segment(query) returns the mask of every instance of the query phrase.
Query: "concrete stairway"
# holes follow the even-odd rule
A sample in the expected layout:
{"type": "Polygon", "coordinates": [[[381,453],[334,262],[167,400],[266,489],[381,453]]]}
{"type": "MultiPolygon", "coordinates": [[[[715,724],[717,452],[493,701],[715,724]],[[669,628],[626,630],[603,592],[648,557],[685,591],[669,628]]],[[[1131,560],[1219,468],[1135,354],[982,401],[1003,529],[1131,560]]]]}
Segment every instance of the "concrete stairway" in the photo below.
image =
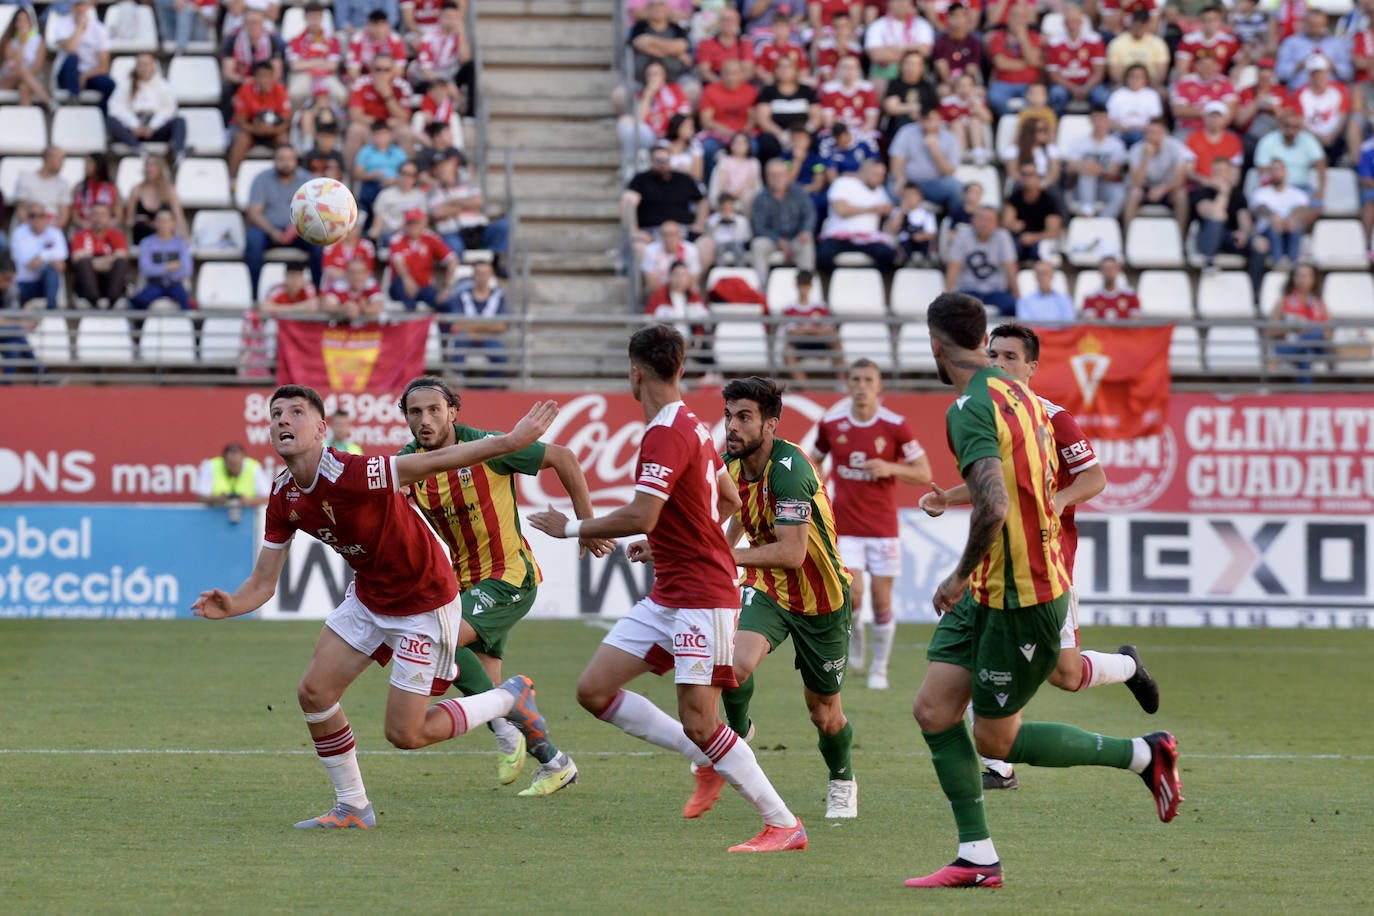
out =
{"type": "Polygon", "coordinates": [[[514,191],[521,219],[518,247],[530,257],[532,275],[530,308],[539,319],[532,341],[532,364],[538,367],[538,384],[576,384],[576,377],[598,366],[614,366],[613,376],[623,373],[624,333],[619,325],[603,328],[567,325],[559,319],[598,313],[621,315],[626,310],[627,280],[616,275],[614,251],[620,244],[618,201],[621,186],[615,114],[609,95],[619,79],[613,65],[620,47],[613,28],[613,0],[477,0],[477,38],[485,65],[481,85],[489,111],[489,194],[499,197],[506,150],[514,156],[514,191]]]}

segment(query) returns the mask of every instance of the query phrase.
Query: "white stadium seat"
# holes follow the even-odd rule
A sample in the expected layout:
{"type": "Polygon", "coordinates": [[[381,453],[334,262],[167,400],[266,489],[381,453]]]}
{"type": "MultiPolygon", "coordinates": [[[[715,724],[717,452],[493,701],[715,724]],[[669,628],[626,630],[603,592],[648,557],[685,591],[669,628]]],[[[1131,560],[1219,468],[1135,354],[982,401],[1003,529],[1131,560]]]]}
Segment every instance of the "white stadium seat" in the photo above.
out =
{"type": "Polygon", "coordinates": [[[208,55],[174,57],[169,66],[167,77],[175,92],[179,105],[185,106],[208,105],[218,105],[221,100],[221,73],[218,58],[208,55]]]}
{"type": "Polygon", "coordinates": [[[200,307],[219,306],[246,309],[252,306],[254,302],[247,264],[235,262],[209,262],[200,266],[196,281],[196,299],[200,307]]]}
{"type": "Polygon", "coordinates": [[[53,116],[51,132],[51,144],[60,147],[70,156],[106,152],[108,147],[105,120],[98,107],[67,106],[58,109],[53,116]]]}
{"type": "MultiPolygon", "coordinates": [[[[256,301],[262,301],[273,288],[285,282],[285,262],[266,262],[259,276],[258,288],[256,292],[256,301]]],[[[384,270],[381,285],[382,292],[385,296],[390,287],[389,267],[384,270]]]]}
{"type": "Polygon", "coordinates": [[[1283,292],[1289,278],[1289,273],[1285,271],[1268,271],[1263,278],[1259,300],[1260,314],[1266,318],[1271,315],[1274,309],[1283,298],[1283,292]]]}
{"type": "Polygon", "coordinates": [[[1202,345],[1197,329],[1191,326],[1174,325],[1169,352],[1170,370],[1177,374],[1196,374],[1203,371],[1202,354],[1202,345]]]}
{"type": "Polygon", "coordinates": [[[442,371],[444,363],[443,348],[443,342],[439,327],[440,321],[431,321],[426,340],[424,362],[427,369],[442,371]]]}
{"type": "Polygon", "coordinates": [[[1184,271],[1146,270],[1139,275],[1137,293],[1141,303],[1142,317],[1190,320],[1195,318],[1192,289],[1188,275],[1184,271]]]}
{"type": "Polygon", "coordinates": [[[193,218],[191,228],[191,240],[195,257],[199,260],[241,260],[244,254],[246,229],[242,212],[235,210],[198,210],[193,218]]]}
{"type": "MultiPolygon", "coordinates": [[[[786,307],[795,303],[797,299],[796,279],[798,268],[781,266],[770,270],[767,283],[766,298],[770,312],[780,315],[786,307]]],[[[813,296],[821,299],[819,280],[813,279],[813,296]]]]}
{"type": "Polygon", "coordinates": [[[764,325],[758,320],[763,311],[759,306],[747,304],[712,304],[711,314],[716,318],[738,319],[723,321],[714,325],[713,350],[717,366],[723,372],[760,371],[768,369],[768,343],[764,325]]]}
{"type": "Polygon", "coordinates": [[[127,79],[135,67],[137,60],[136,55],[120,55],[112,58],[109,73],[110,78],[117,84],[127,79]]]}
{"type": "Polygon", "coordinates": [[[152,6],[124,0],[107,8],[103,20],[109,34],[111,53],[118,54],[156,53],[158,49],[158,30],[152,6]]]}
{"type": "Polygon", "coordinates": [[[1227,271],[1199,277],[1197,290],[1197,312],[1202,319],[1232,318],[1256,319],[1257,315],[1255,308],[1255,296],[1248,274],[1241,271],[1227,271]]]}
{"type": "Polygon", "coordinates": [[[1075,308],[1081,312],[1086,297],[1102,287],[1102,277],[1100,271],[1093,269],[1085,269],[1079,271],[1075,279],[1073,296],[1075,308]]]}
{"type": "Polygon", "coordinates": [[[131,155],[120,159],[115,172],[115,184],[121,199],[126,200],[138,185],[145,179],[145,162],[141,156],[131,155]]]}
{"type": "Polygon", "coordinates": [[[915,316],[902,324],[897,337],[896,349],[898,366],[907,371],[934,372],[935,364],[930,348],[929,331],[923,316],[915,316]]]}
{"type": "Polygon", "coordinates": [[[269,159],[247,159],[240,164],[239,171],[235,181],[234,203],[241,210],[246,211],[249,205],[249,200],[253,181],[259,174],[273,169],[273,162],[269,159]]]}
{"type": "Polygon", "coordinates": [[[187,157],[177,169],[175,188],[183,207],[188,210],[204,208],[227,209],[233,204],[230,194],[230,182],[227,164],[221,159],[187,157]]]}
{"type": "Polygon", "coordinates": [[[230,315],[214,315],[204,318],[201,330],[201,360],[205,363],[220,363],[235,364],[240,360],[244,318],[230,315]]]}
{"type": "Polygon", "coordinates": [[[918,318],[923,322],[929,303],[945,291],[943,272],[935,269],[919,269],[907,268],[894,272],[890,298],[890,310],[894,315],[918,318]]]}
{"type": "Polygon", "coordinates": [[[186,125],[186,149],[190,155],[214,157],[223,155],[227,149],[225,139],[226,129],[220,109],[209,107],[189,107],[180,109],[179,113],[186,125]]]}
{"type": "Polygon", "coordinates": [[[831,310],[836,316],[851,315],[887,315],[886,295],[882,275],[876,268],[837,268],[831,275],[828,292],[828,301],[831,310]]]}
{"type": "Polygon", "coordinates": [[[1122,257],[1122,240],[1120,224],[1116,219],[1078,216],[1068,222],[1066,238],[1060,249],[1065,253],[1070,264],[1080,267],[1094,267],[1108,254],[1122,257]]]}
{"type": "Polygon", "coordinates": [[[140,355],[143,361],[157,365],[185,365],[196,363],[195,340],[195,329],[191,318],[181,314],[155,314],[148,317],[143,325],[140,346],[140,355]]]}
{"type": "Polygon", "coordinates": [[[42,165],[42,156],[5,156],[0,162],[0,190],[6,201],[16,201],[16,190],[19,177],[26,173],[37,171],[42,165]]]}
{"type": "Polygon", "coordinates": [[[120,316],[87,314],[79,319],[76,341],[76,360],[80,363],[103,365],[120,365],[133,364],[135,360],[129,320],[120,316]]]}
{"type": "MultiPolygon", "coordinates": [[[[283,13],[279,31],[283,43],[289,43],[305,31],[306,25],[304,6],[294,5],[286,8],[283,13]]],[[[326,35],[334,32],[334,24],[332,11],[327,9],[323,13],[323,28],[326,35]]]]}
{"type": "Polygon", "coordinates": [[[1231,372],[1247,374],[1256,374],[1263,368],[1264,358],[1257,329],[1252,326],[1213,326],[1207,331],[1206,364],[1210,372],[1231,372]]]}
{"type": "Polygon", "coordinates": [[[1342,217],[1358,217],[1361,209],[1359,180],[1355,171],[1348,168],[1328,168],[1322,212],[1323,217],[1337,218],[1342,217]]]}
{"type": "Polygon", "coordinates": [[[0,106],[0,156],[23,155],[41,155],[48,143],[48,134],[45,110],[37,106],[0,106]]]}
{"type": "Polygon", "coordinates": [[[1177,222],[1170,217],[1136,217],[1128,227],[1125,246],[1126,261],[1132,266],[1138,268],[1176,268],[1184,266],[1181,234],[1177,222]]]}
{"type": "Polygon", "coordinates": [[[1091,118],[1087,115],[1077,114],[1066,114],[1059,118],[1057,130],[1056,143],[1062,154],[1066,154],[1078,140],[1092,136],[1091,118]]]}
{"type": "Polygon", "coordinates": [[[1311,233],[1311,256],[1314,263],[1320,270],[1342,270],[1367,269],[1369,265],[1365,235],[1360,221],[1356,219],[1321,219],[1316,222],[1311,233]]]}
{"type": "Polygon", "coordinates": [[[1009,113],[1001,116],[998,120],[996,126],[994,150],[1000,155],[1001,151],[1016,144],[1017,135],[1020,119],[1018,113],[1009,113]]]}
{"type": "Polygon", "coordinates": [[[1332,318],[1352,318],[1369,319],[1374,318],[1374,277],[1368,272],[1334,272],[1326,275],[1321,292],[1321,296],[1332,318]]]}
{"type": "Polygon", "coordinates": [[[866,358],[871,360],[884,370],[890,369],[894,366],[892,339],[889,327],[884,321],[862,319],[852,314],[847,317],[842,317],[840,325],[840,341],[846,364],[861,358],[866,358]]]}
{"type": "Polygon", "coordinates": [[[47,366],[66,365],[72,362],[72,352],[67,319],[57,315],[45,315],[39,321],[36,327],[28,333],[29,344],[39,362],[47,366]]]}

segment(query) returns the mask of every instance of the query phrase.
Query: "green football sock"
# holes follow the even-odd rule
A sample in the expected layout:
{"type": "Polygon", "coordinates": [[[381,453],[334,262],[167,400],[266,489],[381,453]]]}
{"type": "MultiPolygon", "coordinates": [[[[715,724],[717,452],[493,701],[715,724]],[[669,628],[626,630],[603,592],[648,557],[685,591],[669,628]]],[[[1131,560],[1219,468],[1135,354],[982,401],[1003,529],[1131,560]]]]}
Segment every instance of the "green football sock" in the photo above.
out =
{"type": "Polygon", "coordinates": [[[940,785],[950,803],[957,827],[959,843],[964,843],[990,839],[990,834],[983,802],[982,782],[979,761],[971,735],[962,719],[957,724],[943,731],[934,733],[922,732],[930,751],[940,785]]]}
{"type": "Polygon", "coordinates": [[[850,780],[854,778],[851,763],[852,735],[852,724],[847,721],[843,728],[833,735],[826,735],[818,730],[819,738],[818,746],[829,770],[829,780],[850,780]]]}
{"type": "Polygon", "coordinates": [[[754,691],[754,683],[752,674],[736,687],[723,690],[722,697],[728,726],[742,737],[747,735],[750,724],[749,709],[754,691]]]}
{"type": "Polygon", "coordinates": [[[475,653],[465,645],[456,649],[454,657],[459,669],[458,678],[453,684],[463,696],[470,696],[492,689],[495,685],[475,653]]]}
{"type": "Polygon", "coordinates": [[[1132,740],[1108,737],[1088,732],[1075,726],[1060,723],[1024,722],[1006,758],[1008,762],[1048,767],[1063,767],[1091,765],[1128,769],[1132,758],[1132,740]]]}

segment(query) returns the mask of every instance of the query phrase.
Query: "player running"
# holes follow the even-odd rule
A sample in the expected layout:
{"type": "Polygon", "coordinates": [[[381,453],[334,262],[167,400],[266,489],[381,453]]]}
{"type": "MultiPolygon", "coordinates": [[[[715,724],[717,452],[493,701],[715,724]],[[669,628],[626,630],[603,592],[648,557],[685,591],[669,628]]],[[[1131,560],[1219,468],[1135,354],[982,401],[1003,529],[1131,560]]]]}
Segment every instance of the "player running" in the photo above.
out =
{"type": "Polygon", "coordinates": [[[1003,884],[1002,868],[989,833],[977,753],[1017,763],[1058,767],[1098,764],[1139,773],[1154,796],[1160,820],[1172,821],[1181,800],[1176,738],[1164,731],[1133,739],[1106,737],[1060,723],[1023,722],[1019,713],[1055,668],[1071,588],[1053,504],[1055,463],[1051,426],[1043,405],[1022,384],[991,365],[986,348],[986,314],[981,302],[965,294],[945,293],[935,299],[926,313],[939,379],[954,386],[958,396],[947,412],[947,434],[972,501],[968,540],[957,567],[938,587],[932,601],[940,618],[928,648],[929,668],[912,707],[958,827],[958,854],[953,863],[929,875],[905,881],[908,887],[997,887],[1003,884]],[[962,716],[971,698],[976,715],[972,739],[962,716]]]}
{"type": "MultiPolygon", "coordinates": [[[[499,681],[509,630],[532,609],[542,574],[520,528],[513,474],[537,475],[543,468],[553,467],[580,519],[593,515],[589,491],[579,463],[569,448],[535,441],[520,451],[449,471],[423,481],[412,488],[412,498],[450,550],[461,599],[462,619],[457,640],[458,678],[454,685],[465,697],[489,690],[499,681]]],[[[458,424],[461,400],[441,379],[425,376],[409,382],[398,405],[415,438],[401,450],[400,455],[422,453],[499,434],[458,424]]],[[[539,746],[540,766],[530,786],[520,796],[547,796],[576,781],[579,773],[573,761],[548,741],[539,746]]],[[[499,750],[498,779],[502,785],[515,781],[526,760],[526,741],[518,729],[500,717],[489,723],[496,735],[499,750]]],[[[583,547],[601,556],[615,548],[614,541],[583,541],[583,547]]]]}
{"type": "MultiPolygon", "coordinates": [[[[1153,715],[1159,707],[1159,686],[1140,662],[1137,648],[1131,645],[1122,646],[1117,653],[1080,651],[1078,632],[1078,606],[1076,590],[1071,587],[1068,610],[1060,638],[1060,651],[1057,664],[1047,682],[1070,693],[1108,684],[1125,683],[1145,712],[1153,715]]],[[[1060,541],[1066,567],[1072,579],[1078,537],[1075,519],[1076,506],[1099,494],[1106,487],[1107,477],[1088,439],[1069,411],[1037,395],[1051,421],[1058,458],[1053,506],[1060,521],[1060,541]]],[[[1040,341],[1033,329],[1015,323],[998,326],[990,334],[988,354],[995,365],[1028,388],[1039,363],[1040,341]]],[[[946,491],[932,484],[932,491],[921,498],[920,505],[931,517],[937,517],[949,506],[968,505],[968,488],[963,483],[946,491]]],[[[1015,789],[1020,785],[1012,766],[1004,761],[984,757],[983,785],[985,789],[1015,789]]]]}
{"type": "Polygon", "coordinates": [[[847,378],[850,399],[835,406],[819,423],[813,453],[818,466],[830,454],[834,484],[834,504],[841,559],[852,574],[853,616],[849,666],[853,672],[863,671],[865,650],[862,615],[865,571],[870,580],[873,617],[871,628],[872,660],[867,684],[870,689],[888,689],[888,666],[896,629],[892,608],[892,589],[901,564],[896,487],[898,481],[921,487],[931,482],[929,460],[904,418],[879,404],[882,387],[880,368],[871,360],[859,359],[850,366],[847,378]]]}
{"type": "Polygon", "coordinates": [[[534,687],[528,678],[517,674],[499,687],[474,696],[429,702],[431,696],[443,695],[454,676],[453,654],[462,622],[455,579],[443,551],[421,518],[409,506],[401,490],[435,475],[515,452],[536,441],[558,413],[553,401],[538,402],[510,433],[415,455],[363,457],[324,448],[327,426],[323,402],[316,390],[291,384],[277,389],[269,401],[271,442],[287,468],[276,478],[266,511],[265,538],[252,574],[232,595],[220,589],[203,592],[193,606],[198,616],[219,619],[251,613],[273,596],[294,532],[302,529],[339,553],[356,574],[342,602],[327,618],[297,695],[317,752],[336,790],[336,803],[326,814],[297,823],[296,828],[371,828],[376,821],[356,760],[354,735],[339,702],[346,689],[373,661],[393,661],[385,719],[385,736],[396,748],[416,749],[447,740],[498,717],[507,717],[524,731],[532,751],[547,741],[547,727],[536,707],[534,687]]]}
{"type": "MultiPolygon", "coordinates": [[[[782,388],[772,380],[754,377],[730,382],[723,389],[726,430],[726,470],[738,489],[743,506],[727,525],[726,540],[732,546],[735,565],[744,568],[742,609],[735,641],[734,673],[739,686],[723,690],[723,701],[729,726],[748,740],[753,730],[748,710],[754,689],[752,674],[761,661],[791,635],[796,667],[801,673],[805,703],[819,735],[819,749],[829,771],[826,818],[857,817],[857,785],[851,765],[852,728],[842,709],[840,695],[848,648],[850,609],[849,576],[838,556],[833,513],[817,471],[799,446],[775,435],[782,411],[782,388]],[[748,535],[748,547],[735,547],[742,533],[748,535]]],[[[683,811],[685,817],[699,817],[718,799],[724,779],[709,766],[696,768],[697,789],[683,811]]]]}
{"type": "Polygon", "coordinates": [[[579,704],[599,718],[653,744],[676,751],[700,766],[711,766],[763,815],[764,830],[747,842],[729,848],[733,852],[759,852],[806,849],[807,832],[770,783],[749,747],[719,716],[721,687],[734,687],[733,647],[740,602],[735,566],[721,526],[722,515],[733,515],[741,505],[736,489],[712,445],[709,432],[683,403],[679,392],[686,346],[682,335],[669,325],[653,325],[634,332],[629,344],[631,392],[643,407],[646,423],[637,468],[634,500],[604,517],[572,522],[553,509],[531,515],[531,524],[553,537],[611,538],[642,533],[649,539],[630,546],[630,558],[655,558],[655,580],[651,592],[614,625],[580,677],[577,689],[579,704]],[[674,670],[680,723],[642,696],[624,689],[630,681],[650,671],[659,674],[674,670]]]}

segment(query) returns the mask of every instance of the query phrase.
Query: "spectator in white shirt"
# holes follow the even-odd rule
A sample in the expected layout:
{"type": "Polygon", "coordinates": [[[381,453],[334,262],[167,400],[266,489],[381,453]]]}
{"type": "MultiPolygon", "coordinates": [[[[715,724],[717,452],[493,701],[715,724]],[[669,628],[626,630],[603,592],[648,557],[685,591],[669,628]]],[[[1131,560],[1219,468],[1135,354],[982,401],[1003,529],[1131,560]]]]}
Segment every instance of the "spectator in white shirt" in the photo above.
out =
{"type": "Polygon", "coordinates": [[[27,220],[16,228],[10,240],[11,255],[17,267],[16,282],[21,303],[40,297],[44,298],[47,309],[56,309],[62,274],[65,270],[69,252],[65,235],[53,223],[54,211],[44,204],[29,204],[27,214],[27,220]]]}
{"type": "Polygon", "coordinates": [[[674,262],[681,262],[686,266],[694,288],[700,288],[702,263],[696,244],[684,238],[680,223],[669,220],[659,226],[659,238],[646,247],[641,264],[643,276],[644,290],[655,290],[667,283],[670,268],[674,262]]]}
{"type": "Polygon", "coordinates": [[[833,271],[837,254],[857,251],[870,257],[881,271],[890,272],[894,265],[896,252],[892,238],[881,231],[882,221],[893,211],[893,204],[884,186],[886,168],[879,159],[865,159],[856,174],[842,175],[832,184],[828,193],[829,214],[823,226],[817,251],[817,259],[822,271],[833,271]]]}
{"type": "Polygon", "coordinates": [[[100,106],[102,113],[106,113],[108,99],[116,87],[109,75],[110,61],[110,41],[107,29],[95,13],[91,0],[76,0],[69,15],[60,17],[53,27],[53,41],[63,54],[57,67],[56,83],[74,99],[86,88],[100,93],[100,106]]]}
{"type": "Polygon", "coordinates": [[[1306,225],[1304,213],[1310,202],[1309,194],[1287,182],[1287,169],[1282,159],[1275,159],[1269,166],[1269,182],[1258,187],[1250,196],[1250,208],[1257,221],[1256,237],[1253,243],[1258,254],[1262,256],[1268,253],[1277,270],[1286,270],[1299,260],[1302,241],[1306,225]]]}
{"type": "Polygon", "coordinates": [[[1112,130],[1129,149],[1143,138],[1146,126],[1152,121],[1163,117],[1163,105],[1159,93],[1149,85],[1149,71],[1141,64],[1133,64],[1125,70],[1124,85],[1113,91],[1107,101],[1107,110],[1112,130]]]}
{"type": "Polygon", "coordinates": [[[110,99],[106,126],[111,140],[131,147],[135,153],[141,153],[143,141],[169,143],[174,158],[179,161],[184,151],[186,136],[185,120],[178,116],[178,103],[170,83],[163,77],[153,53],[138,54],[134,69],[117,85],[110,99]]]}

